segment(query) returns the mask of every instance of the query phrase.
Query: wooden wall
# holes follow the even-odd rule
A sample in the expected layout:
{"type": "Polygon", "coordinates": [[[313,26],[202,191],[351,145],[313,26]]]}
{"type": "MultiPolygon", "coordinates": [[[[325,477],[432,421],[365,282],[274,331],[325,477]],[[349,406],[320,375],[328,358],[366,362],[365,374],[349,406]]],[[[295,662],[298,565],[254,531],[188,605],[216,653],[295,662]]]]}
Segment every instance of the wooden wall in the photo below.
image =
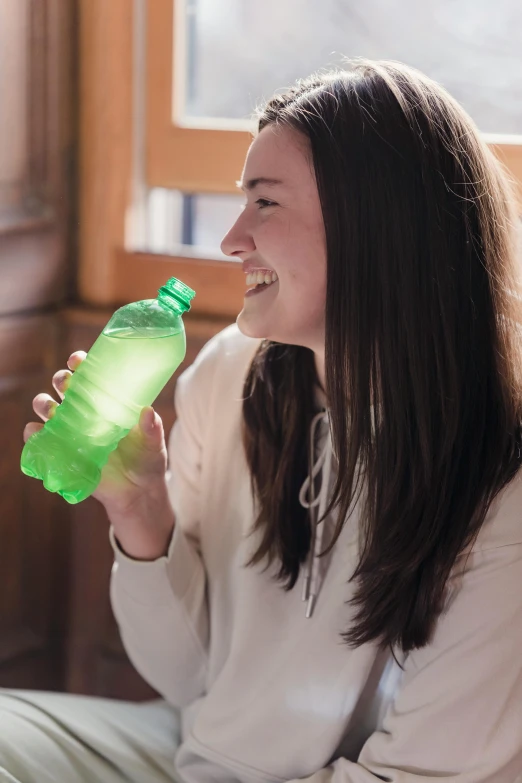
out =
{"type": "Polygon", "coordinates": [[[0,7],[0,183],[0,430],[3,436],[0,467],[0,685],[59,688],[63,683],[63,640],[66,636],[68,560],[70,527],[61,504],[34,482],[29,483],[19,470],[23,425],[31,416],[31,400],[36,389],[50,391],[60,327],[56,312],[66,295],[71,281],[70,235],[73,152],[71,57],[72,5],[66,0],[2,0],[0,7]]]}
{"type": "Polygon", "coordinates": [[[66,515],[55,497],[46,492],[36,481],[30,482],[21,474],[19,465],[24,422],[28,421],[35,389],[48,389],[52,369],[55,365],[56,320],[54,315],[0,315],[0,424],[3,440],[0,464],[0,685],[46,688],[61,688],[63,681],[63,640],[66,634],[67,616],[67,578],[70,529],[66,515]]]}

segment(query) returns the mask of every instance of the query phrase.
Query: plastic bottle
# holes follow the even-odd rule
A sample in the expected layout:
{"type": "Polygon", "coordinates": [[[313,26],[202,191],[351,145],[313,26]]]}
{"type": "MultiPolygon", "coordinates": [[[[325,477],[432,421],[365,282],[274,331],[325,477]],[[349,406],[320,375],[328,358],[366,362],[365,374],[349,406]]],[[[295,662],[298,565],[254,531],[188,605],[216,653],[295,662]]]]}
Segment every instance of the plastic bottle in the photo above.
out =
{"type": "Polygon", "coordinates": [[[153,402],[183,360],[186,352],[186,340],[182,314],[189,310],[194,291],[174,277],[158,290],[158,297],[129,304],[116,311],[88,353],[86,358],[72,376],[63,401],[43,428],[28,439],[22,452],[21,469],[25,474],[42,480],[47,490],[60,494],[68,503],[78,503],[92,494],[100,480],[101,470],[120,441],[138,421],[141,409],[153,402]]]}

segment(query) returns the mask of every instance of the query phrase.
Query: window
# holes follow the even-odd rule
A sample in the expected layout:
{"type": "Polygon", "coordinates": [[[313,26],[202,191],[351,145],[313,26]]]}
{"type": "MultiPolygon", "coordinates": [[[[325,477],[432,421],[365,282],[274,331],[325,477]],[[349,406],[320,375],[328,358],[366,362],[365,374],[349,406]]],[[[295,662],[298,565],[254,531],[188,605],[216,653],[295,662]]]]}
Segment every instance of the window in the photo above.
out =
{"type": "Polygon", "coordinates": [[[487,133],[522,134],[522,54],[521,50],[522,6],[519,0],[497,0],[493,6],[491,0],[436,0],[428,4],[413,0],[365,0],[364,4],[349,0],[265,0],[261,3],[247,0],[186,0],[179,38],[185,37],[186,46],[181,46],[184,62],[181,70],[183,105],[179,106],[180,116],[191,122],[203,118],[247,118],[259,101],[302,77],[322,68],[342,66],[342,55],[401,60],[419,69],[444,85],[471,115],[481,130],[487,133]]]}
{"type": "MultiPolygon", "coordinates": [[[[84,118],[83,170],[88,182],[84,190],[84,211],[91,217],[83,232],[81,286],[85,299],[98,303],[138,297],[146,289],[152,291],[168,269],[194,286],[211,279],[224,292],[223,311],[235,315],[242,299],[243,281],[235,262],[221,262],[217,243],[240,209],[236,185],[251,138],[248,117],[257,102],[312,70],[342,63],[342,55],[395,58],[409,62],[443,83],[465,106],[488,136],[489,142],[522,186],[522,138],[510,134],[522,133],[522,87],[516,77],[522,64],[516,36],[522,22],[522,8],[517,0],[497,0],[493,11],[489,0],[440,0],[428,5],[406,0],[399,5],[380,0],[368,0],[363,6],[350,0],[263,0],[133,0],[134,18],[128,13],[131,0],[80,0],[84,59],[82,110],[84,118]],[[100,203],[98,178],[104,179],[109,204],[100,203]]],[[[193,304],[197,310],[202,300],[199,296],[193,304]]]]}

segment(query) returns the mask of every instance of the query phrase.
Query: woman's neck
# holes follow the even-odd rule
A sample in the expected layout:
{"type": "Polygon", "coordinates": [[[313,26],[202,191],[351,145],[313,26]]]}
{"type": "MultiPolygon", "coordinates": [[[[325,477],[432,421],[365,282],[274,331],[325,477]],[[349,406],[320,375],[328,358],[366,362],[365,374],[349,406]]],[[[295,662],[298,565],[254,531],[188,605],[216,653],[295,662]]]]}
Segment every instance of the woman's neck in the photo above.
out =
{"type": "Polygon", "coordinates": [[[320,353],[316,351],[314,353],[315,364],[317,376],[319,383],[316,393],[316,398],[321,407],[327,407],[326,394],[325,371],[324,352],[320,353]]]}

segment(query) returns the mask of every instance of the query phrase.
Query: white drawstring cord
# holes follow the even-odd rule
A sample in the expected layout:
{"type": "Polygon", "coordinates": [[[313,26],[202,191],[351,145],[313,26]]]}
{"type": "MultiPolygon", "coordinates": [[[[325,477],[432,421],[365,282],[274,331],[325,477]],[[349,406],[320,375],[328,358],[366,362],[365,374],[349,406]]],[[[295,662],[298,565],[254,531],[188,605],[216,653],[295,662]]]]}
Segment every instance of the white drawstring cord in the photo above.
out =
{"type": "Polygon", "coordinates": [[[320,521],[326,508],[330,477],[332,452],[330,440],[330,433],[328,412],[321,412],[314,416],[310,428],[309,453],[309,473],[302,486],[299,493],[299,500],[302,506],[309,510],[311,530],[311,541],[303,587],[302,600],[307,601],[306,618],[311,617],[317,594],[319,565],[318,564],[318,556],[321,551],[323,537],[324,521],[320,521]],[[328,429],[323,449],[314,463],[314,455],[317,427],[322,420],[328,425],[328,429]],[[314,480],[324,467],[319,494],[315,498],[314,480]],[[314,512],[319,505],[318,513],[314,512]]]}
{"type": "MultiPolygon", "coordinates": [[[[320,565],[320,556],[322,548],[323,537],[325,526],[324,514],[326,510],[328,499],[328,490],[330,482],[331,459],[332,453],[331,448],[327,451],[324,467],[320,495],[320,502],[318,512],[318,521],[315,527],[317,531],[314,544],[314,556],[312,566],[310,589],[306,614],[307,619],[312,616],[316,598],[318,594],[320,565]]],[[[328,432],[327,439],[330,437],[328,432]]]]}

